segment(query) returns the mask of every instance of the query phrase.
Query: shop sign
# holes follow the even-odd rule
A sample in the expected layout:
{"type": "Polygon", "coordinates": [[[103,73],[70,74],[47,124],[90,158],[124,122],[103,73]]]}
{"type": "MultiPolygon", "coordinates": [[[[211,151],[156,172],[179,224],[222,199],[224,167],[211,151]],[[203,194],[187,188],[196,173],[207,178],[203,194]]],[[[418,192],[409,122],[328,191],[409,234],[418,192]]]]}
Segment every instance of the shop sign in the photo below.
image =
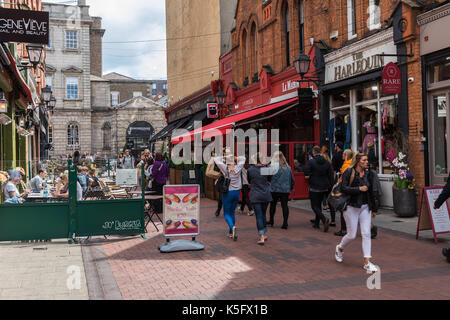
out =
{"type": "Polygon", "coordinates": [[[0,8],[0,42],[11,42],[30,43],[46,45],[49,41],[49,13],[41,11],[34,11],[10,9],[0,8]]]}
{"type": "Polygon", "coordinates": [[[401,73],[400,69],[399,68],[396,64],[391,62],[383,69],[382,76],[383,93],[386,94],[400,94],[402,90],[401,73]]]}
{"type": "Polygon", "coordinates": [[[207,115],[208,119],[217,119],[219,115],[218,108],[218,104],[216,103],[208,103],[207,106],[207,115]]]}
{"type": "Polygon", "coordinates": [[[163,211],[164,233],[165,237],[178,236],[195,236],[199,235],[200,203],[200,185],[184,185],[182,186],[164,186],[163,207],[163,211]]]}
{"type": "Polygon", "coordinates": [[[379,54],[386,53],[396,53],[396,48],[393,42],[388,42],[362,51],[356,52],[348,48],[348,52],[339,59],[333,59],[333,53],[326,57],[327,62],[326,69],[326,84],[327,84],[343,80],[370,72],[382,68],[390,62],[396,62],[396,57],[389,57],[379,56],[379,54]]]}
{"type": "Polygon", "coordinates": [[[282,92],[285,93],[289,91],[291,91],[295,89],[298,89],[299,87],[300,86],[298,81],[296,80],[288,80],[282,84],[282,92]]]}

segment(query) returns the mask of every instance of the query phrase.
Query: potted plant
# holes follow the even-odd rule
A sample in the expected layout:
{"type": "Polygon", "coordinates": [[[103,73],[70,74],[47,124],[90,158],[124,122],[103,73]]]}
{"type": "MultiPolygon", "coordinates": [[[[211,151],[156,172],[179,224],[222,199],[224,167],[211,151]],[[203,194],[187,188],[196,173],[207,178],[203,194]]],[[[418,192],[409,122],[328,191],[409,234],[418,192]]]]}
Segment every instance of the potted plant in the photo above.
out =
{"type": "Polygon", "coordinates": [[[393,167],[395,172],[395,182],[393,186],[393,192],[394,212],[400,217],[413,217],[417,215],[416,193],[415,186],[415,180],[413,174],[409,172],[409,167],[406,160],[407,156],[400,152],[397,158],[395,158],[392,162],[393,167]]]}

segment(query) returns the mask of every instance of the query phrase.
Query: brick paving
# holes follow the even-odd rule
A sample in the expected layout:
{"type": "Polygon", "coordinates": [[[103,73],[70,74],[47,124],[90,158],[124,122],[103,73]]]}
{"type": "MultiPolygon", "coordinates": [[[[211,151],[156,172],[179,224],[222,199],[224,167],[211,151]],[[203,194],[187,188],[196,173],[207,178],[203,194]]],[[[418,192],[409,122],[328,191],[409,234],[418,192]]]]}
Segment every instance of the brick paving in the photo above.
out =
{"type": "Polygon", "coordinates": [[[373,244],[374,263],[381,267],[381,290],[369,290],[366,285],[368,276],[362,268],[362,258],[361,239],[359,238],[346,250],[344,264],[338,264],[334,259],[334,249],[340,238],[333,236],[334,227],[327,234],[312,228],[309,221],[313,217],[310,212],[292,208],[288,231],[280,229],[281,207],[277,213],[278,225],[269,229],[269,239],[264,247],[258,246],[255,217],[237,215],[237,222],[239,239],[236,243],[226,237],[227,227],[223,217],[214,217],[215,202],[203,199],[201,209],[201,235],[196,239],[207,247],[204,251],[161,254],[157,247],[166,240],[149,224],[149,239],[144,240],[137,238],[125,241],[103,243],[104,250],[123,299],[143,300],[152,299],[232,300],[273,299],[289,300],[330,299],[405,299],[450,300],[450,268],[441,253],[442,243],[438,246],[429,241],[417,241],[411,236],[382,229],[373,244]]]}

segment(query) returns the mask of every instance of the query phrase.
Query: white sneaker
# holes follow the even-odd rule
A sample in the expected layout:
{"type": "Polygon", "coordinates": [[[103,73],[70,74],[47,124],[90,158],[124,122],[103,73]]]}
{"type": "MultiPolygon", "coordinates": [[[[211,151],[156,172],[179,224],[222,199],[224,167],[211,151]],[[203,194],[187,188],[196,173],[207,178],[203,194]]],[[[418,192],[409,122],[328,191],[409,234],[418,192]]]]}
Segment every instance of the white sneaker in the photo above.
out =
{"type": "Polygon", "coordinates": [[[248,216],[253,216],[255,213],[253,210],[251,211],[249,211],[248,216]]]}
{"type": "Polygon", "coordinates": [[[337,262],[342,263],[343,261],[343,252],[339,251],[340,247],[338,244],[336,247],[335,256],[335,258],[337,262]]]}
{"type": "Polygon", "coordinates": [[[370,262],[367,264],[363,266],[365,267],[363,267],[367,272],[369,274],[375,273],[379,271],[378,267],[373,264],[370,262]]]}
{"type": "Polygon", "coordinates": [[[234,241],[237,241],[237,229],[235,225],[232,229],[232,237],[234,241]]]}

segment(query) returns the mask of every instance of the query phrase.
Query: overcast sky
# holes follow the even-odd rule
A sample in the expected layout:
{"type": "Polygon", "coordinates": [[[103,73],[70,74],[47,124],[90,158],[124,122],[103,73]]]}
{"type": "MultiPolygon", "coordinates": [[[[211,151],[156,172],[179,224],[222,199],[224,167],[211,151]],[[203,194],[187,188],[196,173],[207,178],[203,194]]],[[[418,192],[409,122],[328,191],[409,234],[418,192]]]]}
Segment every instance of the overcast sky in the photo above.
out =
{"type": "MultiPolygon", "coordinates": [[[[138,79],[167,79],[166,46],[166,41],[156,41],[136,43],[107,43],[111,42],[137,41],[165,39],[165,0],[86,0],[90,8],[90,15],[103,17],[103,27],[106,31],[103,40],[103,73],[116,72],[138,79]]],[[[47,0],[43,2],[63,3],[75,5],[78,1],[47,0]]]]}

